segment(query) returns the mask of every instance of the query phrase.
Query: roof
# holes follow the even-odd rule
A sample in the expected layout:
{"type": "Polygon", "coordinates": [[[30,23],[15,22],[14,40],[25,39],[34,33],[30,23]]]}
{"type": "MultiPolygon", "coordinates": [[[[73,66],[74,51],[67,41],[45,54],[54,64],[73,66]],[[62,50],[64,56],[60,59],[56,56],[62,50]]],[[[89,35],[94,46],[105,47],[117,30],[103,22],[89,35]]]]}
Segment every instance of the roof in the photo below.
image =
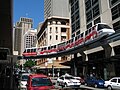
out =
{"type": "Polygon", "coordinates": [[[46,75],[42,74],[31,74],[28,76],[33,77],[48,77],[46,75]]]}

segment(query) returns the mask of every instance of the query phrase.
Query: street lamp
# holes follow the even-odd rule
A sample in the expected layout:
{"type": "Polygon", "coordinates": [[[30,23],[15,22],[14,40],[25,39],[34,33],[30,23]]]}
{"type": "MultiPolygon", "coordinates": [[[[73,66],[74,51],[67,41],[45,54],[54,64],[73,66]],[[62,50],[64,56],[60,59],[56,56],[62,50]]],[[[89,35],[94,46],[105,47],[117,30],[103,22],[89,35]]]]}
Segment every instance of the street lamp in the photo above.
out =
{"type": "Polygon", "coordinates": [[[52,59],[53,63],[52,61],[53,64],[52,67],[52,71],[53,75],[52,73],[54,79],[54,61],[57,59],[55,58],[52,59]]]}

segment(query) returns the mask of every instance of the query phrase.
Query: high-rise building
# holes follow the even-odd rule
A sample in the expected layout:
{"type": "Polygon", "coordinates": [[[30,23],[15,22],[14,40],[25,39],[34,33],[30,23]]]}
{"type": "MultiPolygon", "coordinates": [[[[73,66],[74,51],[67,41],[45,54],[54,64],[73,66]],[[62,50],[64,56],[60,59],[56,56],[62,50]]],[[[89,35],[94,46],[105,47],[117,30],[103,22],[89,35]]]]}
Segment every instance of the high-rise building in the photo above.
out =
{"type": "Polygon", "coordinates": [[[83,32],[87,29],[89,28],[95,24],[101,22],[106,23],[112,27],[116,30],[120,28],[120,13],[119,15],[120,11],[120,1],[118,0],[69,0],[69,4],[70,8],[69,6],[71,21],[71,25],[72,29],[71,33],[72,37],[73,37],[83,32]]]}
{"type": "Polygon", "coordinates": [[[21,17],[20,19],[21,20],[17,22],[14,28],[14,51],[18,51],[18,55],[22,55],[23,52],[25,48],[24,47],[24,38],[23,38],[25,33],[30,29],[32,28],[33,24],[33,20],[30,18],[21,17]]]}
{"type": "Polygon", "coordinates": [[[29,48],[36,47],[37,37],[37,30],[33,30],[31,29],[27,31],[24,35],[24,48],[29,48]]]}
{"type": "MultiPolygon", "coordinates": [[[[120,0],[69,0],[69,6],[71,22],[72,31],[71,32],[72,37],[74,37],[81,33],[85,32],[88,29],[94,25],[98,23],[106,23],[110,26],[118,33],[120,32],[120,0]]],[[[112,61],[110,58],[111,58],[113,54],[117,55],[119,54],[118,50],[120,49],[119,39],[118,41],[114,42],[114,45],[117,45],[115,46],[114,47],[111,43],[111,46],[106,46],[104,47],[101,45],[97,47],[95,47],[91,49],[83,51],[84,52],[79,54],[85,54],[85,56],[84,60],[82,56],[77,56],[78,54],[75,56],[80,59],[76,61],[82,61],[82,60],[87,62],[88,64],[86,66],[86,72],[84,73],[90,73],[92,69],[92,72],[96,71],[96,74],[100,73],[100,75],[106,79],[109,77],[116,76],[118,76],[120,71],[118,68],[120,63],[118,58],[118,62],[116,61],[117,59],[112,61]],[[106,60],[108,59],[107,53],[111,50],[111,55],[109,58],[108,62],[106,64],[106,60]],[[97,62],[98,63],[94,63],[90,64],[89,62],[97,62]],[[110,48],[112,49],[108,49],[109,48],[110,48]],[[107,74],[110,73],[112,74],[107,74]],[[86,61],[90,61],[88,62],[86,61]],[[99,60],[101,61],[98,61],[99,60]]],[[[78,70],[79,74],[81,71],[79,71],[80,69],[79,67],[78,70]]],[[[83,64],[78,64],[75,66],[81,65],[83,64]]],[[[110,44],[109,42],[108,45],[110,44]]],[[[85,70],[84,68],[83,71],[85,70]]],[[[99,40],[98,42],[100,42],[99,40]]]]}
{"type": "Polygon", "coordinates": [[[69,12],[68,7],[69,4],[67,3],[69,3],[68,0],[44,0],[44,17],[45,19],[52,16],[56,16],[65,17],[69,17],[69,13],[68,15],[69,12]]]}

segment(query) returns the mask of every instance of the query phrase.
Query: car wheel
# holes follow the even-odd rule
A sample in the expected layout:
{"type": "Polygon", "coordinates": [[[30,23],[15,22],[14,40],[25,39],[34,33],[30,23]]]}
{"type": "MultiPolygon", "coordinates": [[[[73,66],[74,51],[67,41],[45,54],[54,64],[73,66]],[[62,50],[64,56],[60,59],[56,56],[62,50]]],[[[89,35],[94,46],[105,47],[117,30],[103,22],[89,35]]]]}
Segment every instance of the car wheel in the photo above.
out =
{"type": "Polygon", "coordinates": [[[96,84],[93,86],[96,88],[99,86],[96,84]]]}
{"type": "Polygon", "coordinates": [[[112,90],[112,88],[113,87],[109,86],[108,85],[107,90],[112,90]]]}
{"type": "Polygon", "coordinates": [[[84,85],[87,86],[89,84],[85,83],[84,85]]]}
{"type": "Polygon", "coordinates": [[[64,87],[67,87],[67,84],[65,82],[64,87]]]}
{"type": "Polygon", "coordinates": [[[60,86],[60,84],[57,80],[57,85],[60,86]]]}

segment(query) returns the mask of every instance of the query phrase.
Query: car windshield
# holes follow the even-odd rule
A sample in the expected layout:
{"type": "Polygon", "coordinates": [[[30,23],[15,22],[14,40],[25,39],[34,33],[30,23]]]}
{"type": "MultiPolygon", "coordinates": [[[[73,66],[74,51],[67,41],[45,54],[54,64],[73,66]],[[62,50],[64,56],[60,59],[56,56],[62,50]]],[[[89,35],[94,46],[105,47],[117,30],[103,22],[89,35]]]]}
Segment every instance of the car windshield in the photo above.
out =
{"type": "Polygon", "coordinates": [[[32,85],[33,87],[38,86],[52,86],[52,83],[49,78],[36,77],[32,79],[32,85]]]}
{"type": "Polygon", "coordinates": [[[22,75],[22,81],[27,81],[28,79],[28,75],[22,75]]]}
{"type": "Polygon", "coordinates": [[[75,79],[72,77],[65,77],[65,79],[75,79]]]}

